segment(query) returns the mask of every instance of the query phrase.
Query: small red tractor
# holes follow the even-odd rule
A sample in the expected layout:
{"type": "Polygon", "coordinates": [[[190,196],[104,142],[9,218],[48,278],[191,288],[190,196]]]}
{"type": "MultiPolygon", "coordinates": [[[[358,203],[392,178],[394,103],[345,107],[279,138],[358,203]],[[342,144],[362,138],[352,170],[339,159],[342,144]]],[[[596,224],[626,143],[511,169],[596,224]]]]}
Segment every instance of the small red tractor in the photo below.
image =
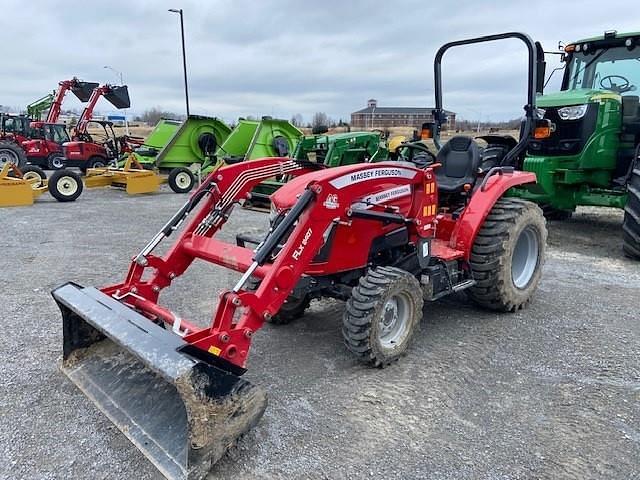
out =
{"type": "MultiPolygon", "coordinates": [[[[498,311],[517,311],[531,300],[540,279],[547,232],[542,212],[535,204],[505,196],[510,187],[535,182],[535,174],[519,172],[508,166],[495,166],[482,171],[480,150],[472,138],[453,137],[427,166],[402,161],[358,164],[327,169],[317,164],[286,158],[268,158],[226,166],[210,174],[182,207],[133,259],[124,282],[98,289],[67,282],[52,292],[63,316],[63,370],[168,478],[201,479],[236,439],[259,421],[266,407],[265,391],[243,379],[251,346],[265,323],[286,323],[303,314],[311,299],[327,297],[345,301],[342,331],[346,347],[368,365],[385,366],[406,353],[423,313],[423,304],[464,289],[479,306],[498,311]],[[158,297],[197,259],[234,270],[242,274],[234,287],[221,293],[210,325],[202,328],[161,305],[158,297]],[[250,239],[240,235],[233,244],[216,238],[236,205],[250,199],[252,189],[263,180],[286,173],[295,177],[271,196],[273,208],[270,230],[254,249],[245,245],[250,239]],[[154,249],[180,227],[178,238],[164,255],[154,255],[154,249]]],[[[522,140],[507,155],[522,154],[535,126],[535,86],[530,87],[522,140]]],[[[531,86],[536,78],[536,49],[530,38],[519,33],[485,37],[483,41],[519,37],[529,48],[531,86]]],[[[439,62],[444,49],[476,40],[444,45],[436,58],[436,83],[439,84],[439,62]]]]}
{"type": "Polygon", "coordinates": [[[74,130],[72,141],[63,144],[65,166],[78,167],[84,172],[89,168],[105,167],[111,162],[118,159],[121,153],[126,150],[126,143],[125,138],[119,138],[115,135],[112,122],[93,120],[93,111],[98,100],[103,97],[118,109],[130,108],[130,100],[127,86],[102,85],[94,90],[74,130]],[[89,129],[91,125],[99,127],[100,133],[89,134],[89,129]]]}
{"type": "Polygon", "coordinates": [[[74,77],[73,79],[61,81],[56,92],[45,121],[34,121],[30,123],[29,138],[21,143],[29,163],[46,169],[58,170],[64,167],[64,161],[62,145],[70,139],[65,125],[57,123],[61,114],[63,101],[67,92],[70,91],[83,103],[88,101],[92,92],[98,85],[97,83],[81,81],[74,77]]]}
{"type": "Polygon", "coordinates": [[[0,113],[0,168],[4,166],[6,163],[10,163],[20,168],[24,167],[28,160],[22,147],[22,142],[26,141],[30,133],[30,121],[28,117],[21,115],[13,115],[0,113]]]}

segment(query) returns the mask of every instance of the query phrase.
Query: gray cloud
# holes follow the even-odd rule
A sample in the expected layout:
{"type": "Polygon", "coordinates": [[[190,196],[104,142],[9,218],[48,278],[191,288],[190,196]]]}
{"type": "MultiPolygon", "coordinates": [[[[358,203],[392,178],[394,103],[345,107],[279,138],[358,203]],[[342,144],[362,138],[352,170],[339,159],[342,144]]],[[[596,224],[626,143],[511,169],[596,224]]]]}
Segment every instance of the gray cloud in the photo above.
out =
{"type": "MultiPolygon", "coordinates": [[[[432,60],[441,43],[472,36],[510,30],[524,31],[553,50],[559,40],[570,41],[614,28],[625,31],[637,29],[638,18],[631,18],[628,1],[607,1],[608,20],[594,14],[602,8],[601,2],[511,1],[455,1],[432,4],[422,1],[268,1],[140,1],[80,2],[3,0],[2,27],[4,42],[0,80],[0,104],[23,106],[54,88],[58,80],[76,75],[91,81],[115,82],[115,74],[101,67],[108,64],[123,72],[129,87],[134,111],[142,111],[156,105],[179,113],[183,107],[178,21],[166,8],[184,8],[192,111],[232,120],[239,116],[269,114],[287,118],[299,112],[309,119],[314,111],[323,111],[336,118],[348,118],[350,112],[363,107],[367,98],[376,97],[381,105],[431,106],[433,102],[432,60]]],[[[525,51],[517,44],[507,42],[489,47],[471,47],[446,54],[444,65],[445,106],[468,118],[504,119],[519,116],[525,97],[525,51]]],[[[79,102],[69,98],[68,107],[80,107],[79,102]]],[[[100,109],[109,110],[109,105],[101,102],[100,109]]]]}

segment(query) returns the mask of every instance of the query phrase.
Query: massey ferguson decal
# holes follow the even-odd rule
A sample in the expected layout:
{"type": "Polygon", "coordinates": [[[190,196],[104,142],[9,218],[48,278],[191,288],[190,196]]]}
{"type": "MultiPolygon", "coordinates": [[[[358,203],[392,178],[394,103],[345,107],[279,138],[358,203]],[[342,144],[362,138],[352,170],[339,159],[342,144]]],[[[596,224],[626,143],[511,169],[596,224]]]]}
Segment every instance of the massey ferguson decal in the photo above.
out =
{"type": "Polygon", "coordinates": [[[383,204],[388,202],[411,194],[411,185],[403,185],[405,186],[396,187],[382,191],[364,198],[359,201],[352,204],[352,208],[362,208],[366,209],[379,204],[383,204]]]}
{"type": "Polygon", "coordinates": [[[347,186],[369,180],[385,178],[400,178],[413,179],[418,172],[407,168],[397,167],[378,167],[347,174],[330,181],[329,183],[336,189],[341,189],[347,186]]]}

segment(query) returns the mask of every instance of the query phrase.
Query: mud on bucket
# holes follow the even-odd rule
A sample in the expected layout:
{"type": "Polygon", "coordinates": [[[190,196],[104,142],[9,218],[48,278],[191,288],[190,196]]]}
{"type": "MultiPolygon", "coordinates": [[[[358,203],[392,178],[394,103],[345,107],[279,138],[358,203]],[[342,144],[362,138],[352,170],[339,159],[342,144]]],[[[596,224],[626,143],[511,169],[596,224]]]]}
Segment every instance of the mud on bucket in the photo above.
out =
{"type": "Polygon", "coordinates": [[[68,283],[51,292],[61,310],[63,318],[63,359],[61,369],[166,477],[172,479],[201,479],[239,437],[258,422],[266,407],[266,396],[263,390],[233,374],[178,351],[187,345],[181,338],[153,323],[146,318],[96,289],[68,283]]]}

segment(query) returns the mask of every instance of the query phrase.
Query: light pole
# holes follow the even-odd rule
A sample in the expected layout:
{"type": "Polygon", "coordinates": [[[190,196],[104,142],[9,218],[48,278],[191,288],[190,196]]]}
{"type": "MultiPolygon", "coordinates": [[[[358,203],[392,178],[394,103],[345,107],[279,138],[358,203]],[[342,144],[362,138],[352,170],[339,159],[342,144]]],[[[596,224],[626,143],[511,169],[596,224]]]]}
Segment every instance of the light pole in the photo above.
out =
{"type": "Polygon", "coordinates": [[[189,105],[188,89],[187,74],[186,57],[185,40],[184,34],[183,9],[169,9],[168,12],[179,14],[180,18],[181,35],[182,45],[183,70],[184,76],[185,99],[186,105],[186,112],[188,118],[190,114],[189,105]]]}
{"type": "MultiPolygon", "coordinates": [[[[108,65],[106,65],[102,68],[107,69],[112,71],[119,77],[120,83],[120,85],[124,85],[123,74],[123,73],[108,65]]],[[[128,137],[129,133],[129,130],[127,117],[128,113],[128,109],[125,109],[125,133],[128,137]]]]}

